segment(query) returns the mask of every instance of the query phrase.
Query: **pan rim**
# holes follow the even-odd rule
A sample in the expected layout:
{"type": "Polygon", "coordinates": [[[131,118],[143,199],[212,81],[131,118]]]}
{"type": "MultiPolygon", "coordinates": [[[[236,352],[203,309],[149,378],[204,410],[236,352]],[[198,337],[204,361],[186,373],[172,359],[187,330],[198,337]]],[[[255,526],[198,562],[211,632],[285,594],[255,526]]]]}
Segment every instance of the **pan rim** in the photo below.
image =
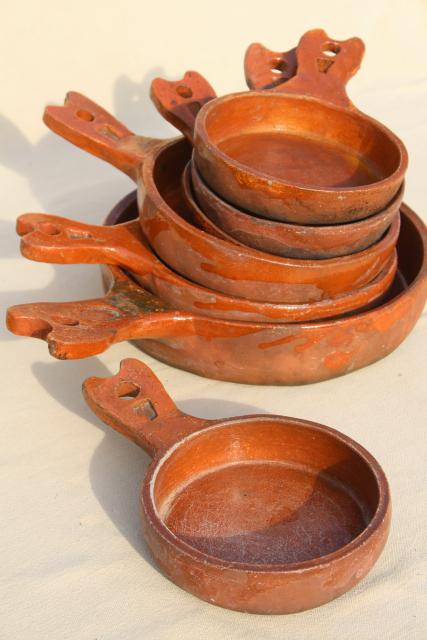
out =
{"type": "Polygon", "coordinates": [[[198,113],[195,125],[195,148],[197,144],[197,138],[200,138],[211,154],[221,159],[226,166],[237,168],[240,172],[255,175],[265,184],[273,181],[282,188],[291,188],[302,192],[334,195],[341,193],[348,195],[375,190],[395,181],[406,172],[408,165],[408,152],[402,140],[389,128],[371,116],[367,115],[355,108],[351,109],[331,103],[316,97],[297,94],[290,94],[271,92],[251,91],[247,92],[237,92],[216,98],[204,104],[198,113]],[[287,181],[254,169],[232,158],[219,149],[217,145],[211,142],[207,133],[206,120],[210,112],[218,105],[236,98],[243,99],[253,99],[259,97],[266,99],[267,95],[279,99],[289,99],[317,103],[332,110],[352,115],[376,128],[391,141],[399,153],[399,163],[395,170],[386,177],[369,184],[346,187],[328,187],[304,185],[300,183],[287,181]]]}
{"type": "MultiPolygon", "coordinates": [[[[297,322],[293,323],[264,323],[248,321],[243,321],[218,319],[219,322],[243,325],[251,328],[255,331],[267,330],[285,326],[297,326],[304,331],[312,331],[316,330],[320,327],[332,327],[338,324],[351,324],[357,322],[361,317],[366,318],[376,313],[379,309],[383,309],[387,310],[399,303],[402,297],[406,296],[415,289],[423,285],[423,281],[427,276],[427,228],[422,219],[406,204],[402,202],[401,211],[402,216],[408,219],[409,223],[415,227],[417,235],[423,247],[423,255],[419,269],[413,280],[409,283],[407,287],[395,296],[375,308],[341,318],[297,322]]],[[[135,189],[117,203],[106,219],[104,223],[105,224],[116,216],[118,211],[123,208],[125,202],[127,203],[135,199],[136,194],[135,189]]],[[[113,278],[115,272],[118,271],[134,282],[133,277],[125,270],[113,265],[105,265],[106,269],[113,273],[113,278]]]]}
{"type": "MultiPolygon", "coordinates": [[[[234,214],[239,218],[255,218],[257,222],[264,224],[273,230],[280,228],[280,226],[294,230],[307,230],[320,232],[324,230],[326,234],[328,231],[339,230],[344,234],[347,228],[357,229],[364,229],[375,221],[394,217],[390,212],[391,207],[396,207],[396,202],[402,201],[405,191],[405,182],[403,181],[395,194],[386,207],[381,210],[371,214],[365,218],[359,219],[354,221],[350,220],[333,224],[305,224],[263,217],[259,214],[240,209],[229,202],[223,199],[207,184],[194,161],[193,162],[193,154],[191,159],[187,164],[184,171],[188,171],[191,175],[195,173],[203,188],[212,193],[214,201],[223,200],[227,208],[231,208],[234,214]]],[[[393,215],[398,215],[396,210],[393,215]]]]}
{"type": "Polygon", "coordinates": [[[153,170],[159,156],[175,145],[184,143],[189,144],[182,136],[167,142],[167,144],[159,146],[143,165],[141,169],[138,184],[138,205],[140,221],[144,218],[144,211],[148,200],[164,215],[173,220],[173,224],[191,234],[198,236],[203,233],[202,238],[211,245],[220,246],[222,251],[230,251],[230,247],[233,252],[249,256],[251,260],[267,263],[269,267],[274,265],[283,268],[292,268],[304,270],[308,274],[313,270],[325,267],[350,267],[354,262],[358,263],[362,259],[395,243],[399,232],[400,218],[393,221],[382,237],[377,242],[361,251],[348,255],[332,258],[317,259],[287,258],[271,254],[243,245],[235,245],[224,239],[215,237],[191,224],[169,206],[162,196],[156,183],[153,170]]]}

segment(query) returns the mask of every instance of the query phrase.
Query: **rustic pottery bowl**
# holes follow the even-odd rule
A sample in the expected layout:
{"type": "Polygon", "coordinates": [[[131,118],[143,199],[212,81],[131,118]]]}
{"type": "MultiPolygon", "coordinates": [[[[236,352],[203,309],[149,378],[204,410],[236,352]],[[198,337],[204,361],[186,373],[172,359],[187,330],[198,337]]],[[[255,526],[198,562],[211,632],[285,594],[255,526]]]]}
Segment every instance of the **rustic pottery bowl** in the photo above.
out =
{"type": "Polygon", "coordinates": [[[302,224],[335,224],[364,218],[384,209],[393,198],[402,184],[408,161],[406,149],[398,137],[380,123],[357,110],[346,95],[345,84],[359,68],[365,45],[357,38],[341,41],[333,40],[321,29],[307,32],[301,39],[296,51],[297,65],[296,75],[267,91],[253,91],[228,95],[207,101],[197,115],[194,132],[195,163],[204,179],[213,191],[238,208],[256,213],[264,217],[302,224]]]}
{"type": "Polygon", "coordinates": [[[379,464],[366,450],[343,434],[320,424],[283,416],[255,415],[218,420],[199,419],[180,412],[152,372],[138,360],[129,359],[122,361],[119,374],[108,378],[90,378],[84,382],[84,396],[90,407],[102,420],[146,450],[153,459],[141,487],[142,527],[152,554],[167,576],[179,586],[210,603],[244,612],[270,614],[293,613],[321,605],[341,595],[360,581],[374,565],[385,544],[390,526],[391,508],[387,481],[379,464]]]}

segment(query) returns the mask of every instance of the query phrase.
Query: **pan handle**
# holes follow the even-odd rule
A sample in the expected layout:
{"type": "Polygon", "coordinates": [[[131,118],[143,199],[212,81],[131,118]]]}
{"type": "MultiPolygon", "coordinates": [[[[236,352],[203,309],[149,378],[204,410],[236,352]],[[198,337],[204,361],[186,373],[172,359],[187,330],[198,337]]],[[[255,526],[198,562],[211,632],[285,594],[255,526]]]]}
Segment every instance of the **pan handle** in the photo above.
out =
{"type": "Polygon", "coordinates": [[[113,165],[136,181],[140,167],[151,150],[163,141],[140,136],[134,134],[108,112],[82,94],[75,92],[68,92],[63,106],[50,105],[45,108],[43,119],[46,125],[53,131],[75,145],[113,165]]]}
{"type": "Polygon", "coordinates": [[[177,81],[170,81],[160,78],[155,78],[151,84],[150,96],[157,109],[163,117],[175,127],[182,132],[189,141],[193,144],[193,135],[195,119],[199,111],[203,105],[216,97],[215,91],[203,76],[197,72],[193,71],[187,71],[182,79],[177,81]]]}
{"type": "Polygon", "coordinates": [[[364,54],[364,44],[362,40],[354,37],[344,41],[340,41],[330,38],[324,30],[317,29],[306,32],[302,37],[297,48],[297,73],[292,79],[272,89],[281,93],[313,96],[337,105],[355,109],[348,97],[346,91],[346,84],[359,68],[364,54]]]}
{"type": "Polygon", "coordinates": [[[61,264],[111,264],[120,266],[139,274],[156,273],[160,263],[154,258],[149,250],[145,248],[145,243],[138,220],[132,221],[111,227],[91,225],[48,214],[28,213],[18,217],[16,227],[17,232],[21,237],[21,252],[28,259],[41,262],[61,264]]]}
{"type": "Polygon", "coordinates": [[[17,335],[38,338],[47,342],[50,354],[59,359],[78,359],[92,356],[102,353],[115,343],[127,340],[158,338],[170,336],[195,335],[195,316],[188,313],[172,310],[152,294],[135,284],[117,268],[111,267],[105,272],[112,274],[108,283],[109,289],[104,298],[79,301],[54,303],[46,302],[23,304],[10,307],[7,312],[6,323],[10,331],[17,335]]]}
{"type": "Polygon", "coordinates": [[[289,80],[295,75],[297,67],[296,47],[286,52],[276,52],[268,49],[259,43],[252,43],[248,48],[245,55],[244,64],[244,69],[246,82],[249,89],[261,91],[270,89],[289,80]]]}
{"type": "Polygon", "coordinates": [[[186,415],[179,410],[151,369],[139,360],[130,358],[121,361],[119,371],[116,375],[106,378],[93,377],[86,380],[83,385],[83,395],[90,408],[101,420],[140,446],[152,456],[160,453],[186,436],[207,426],[215,421],[205,420],[186,415]]]}

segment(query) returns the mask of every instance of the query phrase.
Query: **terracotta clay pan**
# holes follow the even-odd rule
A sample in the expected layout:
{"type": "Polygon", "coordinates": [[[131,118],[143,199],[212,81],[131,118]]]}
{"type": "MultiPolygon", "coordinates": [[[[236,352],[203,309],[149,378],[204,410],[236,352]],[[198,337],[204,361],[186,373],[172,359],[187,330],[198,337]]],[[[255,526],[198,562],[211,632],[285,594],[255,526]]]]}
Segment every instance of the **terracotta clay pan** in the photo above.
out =
{"type": "Polygon", "coordinates": [[[384,210],[365,219],[344,224],[312,226],[306,225],[298,225],[261,218],[238,209],[218,197],[204,182],[193,162],[185,168],[183,180],[185,192],[196,216],[202,223],[202,228],[216,236],[246,245],[258,250],[285,257],[309,259],[324,259],[347,255],[363,250],[378,241],[398,215],[403,197],[403,186],[384,210]],[[205,215],[201,217],[198,204],[205,215]],[[195,190],[192,198],[191,189],[195,190]]]}
{"type": "MultiPolygon", "coordinates": [[[[304,34],[296,48],[297,69],[294,77],[265,91],[253,91],[229,95],[206,102],[197,116],[194,135],[195,162],[207,184],[224,199],[239,208],[257,213],[263,217],[305,224],[331,224],[361,219],[383,209],[400,188],[407,166],[407,152],[402,142],[383,125],[357,110],[346,94],[345,85],[358,69],[364,52],[363,42],[357,38],[341,41],[331,39],[323,30],[317,29],[304,34]]],[[[277,59],[273,56],[270,62],[273,68],[277,59]]]]}
{"type": "MultiPolygon", "coordinates": [[[[210,318],[172,308],[145,290],[120,268],[105,265],[103,272],[106,296],[100,299],[55,303],[33,303],[10,307],[8,314],[8,327],[13,333],[47,340],[52,356],[63,359],[88,357],[105,351],[112,343],[133,339],[138,347],[150,355],[173,366],[207,377],[248,384],[306,384],[346,374],[379,360],[394,350],[412,330],[423,309],[427,295],[427,236],[425,224],[404,204],[401,209],[402,225],[398,246],[399,272],[392,287],[382,302],[372,310],[339,319],[292,324],[241,322],[210,318]]],[[[125,221],[137,214],[134,201],[133,206],[123,207],[120,215],[115,211],[110,223],[125,221]]]]}
{"type": "MultiPolygon", "coordinates": [[[[17,221],[17,232],[22,236],[21,251],[24,256],[36,261],[66,264],[88,263],[95,264],[115,264],[128,270],[139,283],[161,298],[166,303],[177,308],[208,316],[232,320],[268,322],[296,322],[337,316],[367,308],[378,302],[392,284],[397,268],[397,256],[395,251],[378,276],[365,286],[343,295],[313,303],[295,304],[264,303],[226,295],[200,286],[181,277],[161,262],[148,247],[137,220],[131,220],[123,224],[112,227],[90,225],[52,215],[31,213],[20,216],[17,221]]],[[[136,194],[118,204],[117,215],[133,205],[136,213],[136,194]]]]}
{"type": "Polygon", "coordinates": [[[334,224],[363,219],[385,208],[397,192],[403,180],[408,160],[405,146],[393,133],[377,121],[358,111],[348,98],[345,88],[347,82],[359,68],[364,52],[363,42],[358,38],[341,41],[331,39],[321,28],[304,33],[296,50],[281,54],[271,51],[258,44],[251,45],[246,53],[245,71],[248,84],[254,91],[233,94],[214,99],[212,94],[198,99],[199,84],[193,87],[187,83],[187,73],[181,81],[172,82],[157,78],[152,82],[152,98],[160,113],[183,133],[194,146],[195,163],[207,184],[226,201],[235,206],[267,218],[303,224],[334,224]],[[193,126],[195,104],[202,107],[193,126]]]}
{"type": "Polygon", "coordinates": [[[293,613],[321,605],[341,595],[360,581],[374,565],[385,544],[389,530],[391,511],[387,481],[377,461],[357,443],[337,431],[316,423],[281,416],[256,415],[220,420],[204,420],[181,413],[151,371],[138,360],[129,359],[122,362],[119,374],[108,378],[89,378],[84,384],[84,396],[90,407],[102,420],[145,449],[154,458],[141,487],[142,525],[146,540],[154,557],[166,575],[180,587],[213,604],[245,612],[269,614],[293,613]]]}

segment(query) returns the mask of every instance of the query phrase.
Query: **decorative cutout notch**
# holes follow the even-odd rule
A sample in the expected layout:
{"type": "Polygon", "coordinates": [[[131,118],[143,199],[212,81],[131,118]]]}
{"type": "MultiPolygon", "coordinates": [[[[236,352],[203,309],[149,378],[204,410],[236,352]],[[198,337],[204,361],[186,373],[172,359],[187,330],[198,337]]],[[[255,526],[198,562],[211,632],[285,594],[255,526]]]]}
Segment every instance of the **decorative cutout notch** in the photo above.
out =
{"type": "Polygon", "coordinates": [[[151,401],[147,399],[145,399],[133,408],[134,413],[138,415],[146,417],[148,420],[152,421],[157,418],[157,412],[154,407],[151,401]]]}
{"type": "Polygon", "coordinates": [[[321,73],[327,73],[330,68],[334,63],[334,59],[328,58],[318,57],[316,61],[317,63],[318,71],[321,73]]]}

